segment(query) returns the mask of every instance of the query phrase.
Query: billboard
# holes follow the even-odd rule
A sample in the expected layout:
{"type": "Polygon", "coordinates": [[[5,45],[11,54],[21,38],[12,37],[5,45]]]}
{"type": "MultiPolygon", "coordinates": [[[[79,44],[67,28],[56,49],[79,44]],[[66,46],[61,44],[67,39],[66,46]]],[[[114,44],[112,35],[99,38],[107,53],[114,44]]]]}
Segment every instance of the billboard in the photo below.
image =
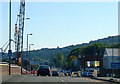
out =
{"type": "Polygon", "coordinates": [[[111,69],[120,69],[120,63],[111,63],[111,69]]]}

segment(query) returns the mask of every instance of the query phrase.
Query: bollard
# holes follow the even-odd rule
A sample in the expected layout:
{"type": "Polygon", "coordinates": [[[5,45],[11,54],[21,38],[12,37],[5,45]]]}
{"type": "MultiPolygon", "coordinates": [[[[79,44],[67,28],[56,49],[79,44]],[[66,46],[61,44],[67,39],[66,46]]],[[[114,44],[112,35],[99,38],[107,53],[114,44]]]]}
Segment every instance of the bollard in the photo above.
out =
{"type": "Polygon", "coordinates": [[[71,76],[74,77],[74,73],[73,71],[71,76]]]}
{"type": "Polygon", "coordinates": [[[68,72],[67,75],[68,77],[68,72]]]}

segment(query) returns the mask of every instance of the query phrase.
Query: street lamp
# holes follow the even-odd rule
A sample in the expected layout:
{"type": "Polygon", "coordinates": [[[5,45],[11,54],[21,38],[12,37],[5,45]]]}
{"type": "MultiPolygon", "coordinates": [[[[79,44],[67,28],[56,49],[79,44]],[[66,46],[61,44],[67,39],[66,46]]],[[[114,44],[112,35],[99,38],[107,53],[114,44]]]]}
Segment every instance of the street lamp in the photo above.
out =
{"type": "Polygon", "coordinates": [[[35,44],[29,44],[29,52],[31,47],[30,46],[35,44]]]}
{"type": "MultiPolygon", "coordinates": [[[[33,34],[27,34],[27,47],[26,58],[28,57],[28,36],[33,34]]],[[[27,69],[28,71],[28,68],[27,69]]]]}
{"type": "MultiPolygon", "coordinates": [[[[35,45],[33,44],[29,44],[29,57],[30,55],[30,51],[31,45],[35,45]]],[[[30,59],[29,60],[30,62],[30,59]]]]}
{"type": "Polygon", "coordinates": [[[31,18],[27,17],[26,20],[29,20],[31,18]]]}
{"type": "Polygon", "coordinates": [[[28,50],[28,36],[33,34],[27,34],[27,52],[28,50]]]}

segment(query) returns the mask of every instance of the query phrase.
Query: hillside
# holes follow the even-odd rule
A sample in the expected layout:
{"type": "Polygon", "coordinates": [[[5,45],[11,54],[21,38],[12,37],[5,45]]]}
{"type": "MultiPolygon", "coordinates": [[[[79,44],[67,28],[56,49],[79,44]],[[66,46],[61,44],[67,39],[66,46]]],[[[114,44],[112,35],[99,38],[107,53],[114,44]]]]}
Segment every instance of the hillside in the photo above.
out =
{"type": "MultiPolygon", "coordinates": [[[[39,61],[45,59],[47,60],[53,58],[55,56],[56,56],[57,53],[63,53],[66,57],[71,51],[72,50],[75,48],[81,47],[96,43],[103,43],[111,45],[115,43],[116,43],[120,42],[119,37],[120,39],[120,36],[109,36],[109,37],[96,40],[92,41],[88,42],[90,43],[85,43],[74,45],[67,46],[62,48],[43,48],[38,50],[34,50],[29,52],[30,54],[29,55],[29,59],[32,60],[33,60],[34,57],[36,61],[37,59],[39,61]]],[[[26,57],[26,52],[23,52],[23,58],[27,58],[28,60],[28,57],[26,57]]],[[[6,53],[4,56],[4,58],[8,57],[6,53]]],[[[13,57],[15,57],[14,53],[13,52],[13,57]]]]}
{"type": "Polygon", "coordinates": [[[39,50],[35,50],[30,52],[30,56],[31,54],[30,58],[32,59],[33,57],[37,57],[38,59],[38,57],[42,59],[46,59],[52,58],[55,56],[56,56],[57,53],[63,53],[66,57],[71,51],[72,50],[75,48],[81,47],[96,43],[103,43],[111,45],[117,43],[118,43],[118,38],[119,40],[120,36],[109,36],[109,37],[96,40],[92,41],[88,42],[90,43],[85,43],[74,45],[67,46],[62,48],[43,48],[39,50]]]}

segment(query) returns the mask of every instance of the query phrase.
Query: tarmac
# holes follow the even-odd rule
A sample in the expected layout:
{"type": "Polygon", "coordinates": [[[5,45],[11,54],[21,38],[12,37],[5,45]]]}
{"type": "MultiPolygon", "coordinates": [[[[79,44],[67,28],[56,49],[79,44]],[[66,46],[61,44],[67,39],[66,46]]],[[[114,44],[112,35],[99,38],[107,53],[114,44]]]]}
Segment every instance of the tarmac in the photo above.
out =
{"type": "MultiPolygon", "coordinates": [[[[120,84],[120,78],[116,78],[108,77],[91,77],[91,79],[99,80],[108,82],[112,82],[115,83],[120,84]]],[[[19,74],[15,74],[13,75],[8,75],[3,77],[2,80],[3,81],[7,80],[12,78],[22,76],[19,74]]]]}

